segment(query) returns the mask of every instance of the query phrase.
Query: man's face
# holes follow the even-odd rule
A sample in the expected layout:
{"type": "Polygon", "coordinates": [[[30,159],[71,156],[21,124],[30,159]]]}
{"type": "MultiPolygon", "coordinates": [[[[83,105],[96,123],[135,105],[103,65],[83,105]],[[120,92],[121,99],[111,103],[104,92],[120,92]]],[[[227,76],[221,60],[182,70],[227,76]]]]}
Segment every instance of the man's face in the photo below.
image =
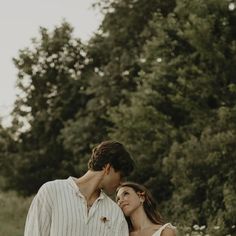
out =
{"type": "Polygon", "coordinates": [[[109,166],[106,175],[104,177],[102,185],[103,190],[109,195],[113,194],[116,190],[120,184],[121,182],[121,173],[118,171],[116,172],[113,167],[109,166]]]}

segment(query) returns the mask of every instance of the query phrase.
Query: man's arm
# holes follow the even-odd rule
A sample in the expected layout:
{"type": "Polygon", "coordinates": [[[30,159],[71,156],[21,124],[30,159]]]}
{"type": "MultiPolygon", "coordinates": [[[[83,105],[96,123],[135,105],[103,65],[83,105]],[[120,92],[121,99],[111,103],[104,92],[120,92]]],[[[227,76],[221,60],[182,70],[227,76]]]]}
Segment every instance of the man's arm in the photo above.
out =
{"type": "Polygon", "coordinates": [[[34,198],[29,209],[25,225],[25,229],[24,236],[49,236],[50,234],[51,217],[51,213],[50,200],[49,200],[46,188],[47,188],[46,184],[40,188],[40,189],[37,194],[34,198]]]}

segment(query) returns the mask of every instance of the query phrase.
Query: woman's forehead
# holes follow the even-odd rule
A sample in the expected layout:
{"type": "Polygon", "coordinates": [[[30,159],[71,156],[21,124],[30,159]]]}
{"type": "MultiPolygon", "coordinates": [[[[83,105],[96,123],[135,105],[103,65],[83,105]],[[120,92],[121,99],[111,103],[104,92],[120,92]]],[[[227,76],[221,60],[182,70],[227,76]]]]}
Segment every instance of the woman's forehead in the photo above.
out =
{"type": "Polygon", "coordinates": [[[130,192],[130,191],[134,191],[132,187],[124,186],[122,186],[122,188],[121,186],[117,192],[117,196],[122,194],[123,193],[127,191],[130,192]]]}

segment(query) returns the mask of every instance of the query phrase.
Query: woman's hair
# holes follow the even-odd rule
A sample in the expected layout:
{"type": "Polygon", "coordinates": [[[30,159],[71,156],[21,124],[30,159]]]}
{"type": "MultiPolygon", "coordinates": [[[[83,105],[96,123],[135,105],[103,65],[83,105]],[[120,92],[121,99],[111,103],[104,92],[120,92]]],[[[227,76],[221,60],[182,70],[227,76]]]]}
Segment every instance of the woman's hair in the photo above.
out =
{"type": "MultiPolygon", "coordinates": [[[[147,189],[146,187],[137,183],[131,182],[124,182],[117,188],[116,193],[117,193],[120,188],[125,187],[129,187],[133,189],[137,194],[143,196],[144,198],[143,207],[146,214],[149,219],[152,223],[157,224],[163,225],[165,223],[162,217],[158,211],[157,208],[157,204],[154,199],[151,193],[147,189]]],[[[126,217],[130,232],[133,229],[131,221],[129,217],[126,217]]]]}

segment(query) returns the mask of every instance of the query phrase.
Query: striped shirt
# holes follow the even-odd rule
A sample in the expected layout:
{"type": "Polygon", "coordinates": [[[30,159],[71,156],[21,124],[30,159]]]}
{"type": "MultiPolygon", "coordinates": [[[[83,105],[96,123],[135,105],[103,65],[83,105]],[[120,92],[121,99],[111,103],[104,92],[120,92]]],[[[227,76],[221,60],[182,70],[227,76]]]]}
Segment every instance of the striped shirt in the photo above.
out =
{"type": "Polygon", "coordinates": [[[116,203],[112,200],[102,191],[100,195],[93,204],[88,213],[87,204],[84,196],[82,195],[72,177],[67,178],[69,179],[51,181],[44,184],[39,190],[32,202],[26,220],[24,236],[112,236],[128,236],[128,226],[121,210],[116,203]]]}

